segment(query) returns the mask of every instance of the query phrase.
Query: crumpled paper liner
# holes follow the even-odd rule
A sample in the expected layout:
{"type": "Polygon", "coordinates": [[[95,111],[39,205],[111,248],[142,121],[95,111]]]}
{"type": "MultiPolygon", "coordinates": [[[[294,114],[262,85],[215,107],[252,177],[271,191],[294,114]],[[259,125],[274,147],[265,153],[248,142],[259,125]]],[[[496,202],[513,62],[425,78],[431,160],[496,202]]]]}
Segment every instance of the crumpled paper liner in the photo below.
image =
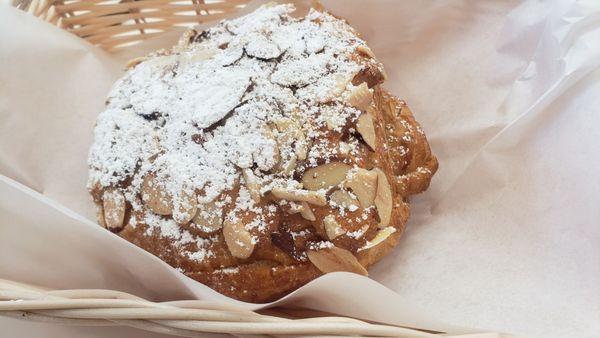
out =
{"type": "MultiPolygon", "coordinates": [[[[330,274],[316,280],[280,301],[382,322],[454,332],[468,332],[460,326],[511,332],[537,337],[597,337],[600,333],[600,223],[600,154],[596,146],[600,137],[600,80],[600,4],[593,2],[439,1],[404,2],[390,1],[323,1],[335,14],[345,17],[362,34],[380,60],[384,62],[389,78],[384,86],[408,102],[426,132],[441,165],[429,191],[412,199],[412,217],[398,248],[371,270],[371,279],[344,273],[330,274]]],[[[175,271],[154,257],[95,225],[93,206],[84,186],[87,178],[86,160],[95,117],[103,108],[104,98],[126,59],[172,43],[178,34],[170,34],[129,50],[110,55],[65,32],[11,8],[0,6],[0,265],[0,277],[57,288],[112,288],[155,300],[198,299],[227,300],[220,295],[175,271]]],[[[160,337],[124,328],[64,328],[0,318],[0,324],[7,333],[21,336],[160,337]]],[[[234,301],[238,306],[259,307],[234,301]]]]}

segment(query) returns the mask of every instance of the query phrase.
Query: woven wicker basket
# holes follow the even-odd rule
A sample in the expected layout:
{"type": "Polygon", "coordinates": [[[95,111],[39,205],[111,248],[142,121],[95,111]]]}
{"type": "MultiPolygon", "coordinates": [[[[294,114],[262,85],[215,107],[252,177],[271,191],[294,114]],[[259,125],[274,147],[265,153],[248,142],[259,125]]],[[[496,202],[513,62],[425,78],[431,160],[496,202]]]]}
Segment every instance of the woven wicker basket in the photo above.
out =
{"type": "Polygon", "coordinates": [[[251,0],[180,0],[176,1],[162,0],[19,0],[13,0],[13,5],[71,32],[96,45],[108,50],[131,45],[143,40],[159,35],[175,27],[193,26],[207,21],[220,19],[245,6],[251,0]]]}
{"type": "Polygon", "coordinates": [[[395,326],[372,323],[351,318],[334,316],[316,311],[276,308],[258,312],[236,309],[228,305],[199,301],[183,301],[156,303],[119,291],[91,289],[61,290],[49,290],[38,287],[0,279],[0,316],[4,316],[40,322],[68,325],[91,326],[128,326],[154,332],[186,337],[201,337],[203,333],[225,333],[242,337],[283,336],[287,337],[308,336],[331,337],[396,337],[413,338],[420,337],[441,338],[507,338],[511,336],[494,333],[485,333],[462,335],[450,335],[395,326]]]}
{"type": "MultiPolygon", "coordinates": [[[[34,286],[0,279],[0,315],[35,321],[63,324],[94,326],[129,326],[151,331],[185,337],[198,337],[205,333],[227,333],[238,336],[318,335],[325,336],[452,337],[446,334],[371,323],[350,318],[332,316],[312,311],[281,309],[272,309],[259,313],[231,308],[225,305],[198,301],[157,303],[118,291],[81,289],[75,290],[49,290],[34,286]]],[[[182,26],[191,26],[208,21],[220,19],[244,7],[250,0],[181,0],[177,1],[159,0],[61,0],[13,0],[13,5],[73,33],[86,40],[107,50],[123,48],[182,26]]],[[[492,338],[509,337],[497,333],[469,334],[468,338],[492,338]]]]}

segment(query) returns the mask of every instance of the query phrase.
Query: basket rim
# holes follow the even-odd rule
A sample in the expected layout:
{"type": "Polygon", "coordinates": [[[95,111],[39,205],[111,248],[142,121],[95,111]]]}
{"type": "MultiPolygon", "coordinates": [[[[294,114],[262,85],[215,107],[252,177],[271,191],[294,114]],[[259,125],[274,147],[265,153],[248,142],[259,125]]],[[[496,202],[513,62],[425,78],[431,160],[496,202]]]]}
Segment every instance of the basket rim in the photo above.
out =
{"type": "Polygon", "coordinates": [[[10,0],[11,5],[43,20],[49,22],[109,51],[133,45],[145,40],[167,33],[175,28],[190,27],[212,21],[223,19],[235,13],[246,6],[252,0],[213,0],[209,2],[201,0],[45,0],[10,0]]]}
{"type": "Polygon", "coordinates": [[[402,337],[507,338],[511,336],[491,332],[465,335],[450,335],[425,330],[368,322],[353,318],[320,313],[312,312],[279,309],[257,312],[234,307],[223,302],[204,301],[186,302],[153,302],[121,291],[97,289],[80,289],[52,290],[10,280],[0,279],[0,316],[9,317],[38,322],[86,326],[127,326],[153,332],[189,337],[196,337],[201,333],[224,333],[236,335],[256,334],[261,335],[305,335],[402,337]]]}

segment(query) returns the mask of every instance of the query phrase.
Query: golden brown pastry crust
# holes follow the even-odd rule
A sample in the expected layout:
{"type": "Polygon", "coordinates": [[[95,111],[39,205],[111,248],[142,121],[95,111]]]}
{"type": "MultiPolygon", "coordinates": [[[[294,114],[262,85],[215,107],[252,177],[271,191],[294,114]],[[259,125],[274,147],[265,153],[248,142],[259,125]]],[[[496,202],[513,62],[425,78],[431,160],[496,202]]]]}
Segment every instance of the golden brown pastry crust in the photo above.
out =
{"type": "MultiPolygon", "coordinates": [[[[219,249],[215,249],[219,260],[213,266],[223,264],[237,267],[239,271],[233,274],[230,268],[207,269],[206,265],[189,259],[167,238],[156,235],[149,236],[145,235],[146,228],[142,226],[125,228],[119,235],[160,258],[173,267],[181,269],[190,277],[229,297],[249,302],[266,302],[274,300],[304,285],[322,274],[311,262],[299,262],[292,259],[277,246],[259,248],[249,260],[238,261],[229,254],[222,238],[218,241],[219,249]]],[[[378,138],[382,147],[386,143],[392,148],[388,151],[378,151],[371,153],[379,156],[372,161],[383,165],[389,175],[388,179],[395,182],[393,197],[396,206],[393,210],[391,226],[398,229],[381,243],[369,249],[358,251],[356,255],[360,263],[367,268],[374,264],[386,255],[396,246],[408,219],[410,210],[408,202],[408,196],[424,191],[427,187],[438,166],[437,159],[432,154],[426,138],[407,105],[378,86],[374,90],[375,107],[372,111],[380,124],[377,129],[378,138]],[[391,134],[384,143],[384,131],[386,126],[393,126],[392,133],[396,136],[410,135],[410,142],[397,137],[402,142],[390,143],[391,134]],[[410,150],[402,156],[397,155],[400,145],[410,150]],[[402,164],[392,173],[393,163],[402,164]]],[[[375,236],[375,229],[371,229],[365,237],[368,241],[375,236]]]]}
{"type": "MultiPolygon", "coordinates": [[[[330,100],[314,104],[319,122],[294,120],[305,112],[294,111],[283,118],[268,120],[266,133],[276,141],[279,151],[274,154],[277,164],[272,168],[262,169],[237,165],[233,183],[210,202],[202,201],[205,191],[201,186],[176,197],[166,190],[155,169],[144,171],[145,165],[150,167],[165,151],[154,154],[115,184],[91,180],[90,191],[99,208],[99,223],[129,241],[153,254],[190,277],[227,296],[249,302],[265,302],[274,300],[298,288],[324,273],[332,271],[351,271],[363,273],[396,246],[409,217],[409,196],[426,190],[439,165],[422,130],[405,103],[380,87],[386,77],[383,68],[365,44],[356,42],[351,28],[326,15],[313,15],[310,21],[318,25],[328,22],[345,34],[358,46],[347,55],[349,62],[360,67],[330,100]],[[295,188],[274,185],[265,181],[285,180],[297,184],[295,188]],[[352,112],[340,122],[337,115],[328,118],[326,114],[339,114],[340,109],[352,112]],[[259,226],[248,226],[259,221],[259,226]]],[[[207,34],[193,31],[184,35],[181,43],[171,51],[164,51],[148,59],[151,63],[192,50],[192,57],[205,57],[206,49],[196,49],[196,41],[205,39],[207,34]]],[[[212,126],[186,140],[200,148],[214,130],[212,126]]],[[[277,58],[262,60],[258,64],[281,63],[277,58]]],[[[294,85],[280,85],[295,92],[304,89],[294,85]]],[[[142,116],[154,124],[156,117],[154,113],[142,116]]],[[[132,67],[143,66],[145,60],[136,60],[132,67]]],[[[232,111],[252,100],[241,101],[232,111]]],[[[93,174],[103,169],[91,166],[93,174]]],[[[253,85],[246,88],[246,95],[253,90],[253,85]]],[[[253,49],[245,46],[244,53],[253,49]]]]}

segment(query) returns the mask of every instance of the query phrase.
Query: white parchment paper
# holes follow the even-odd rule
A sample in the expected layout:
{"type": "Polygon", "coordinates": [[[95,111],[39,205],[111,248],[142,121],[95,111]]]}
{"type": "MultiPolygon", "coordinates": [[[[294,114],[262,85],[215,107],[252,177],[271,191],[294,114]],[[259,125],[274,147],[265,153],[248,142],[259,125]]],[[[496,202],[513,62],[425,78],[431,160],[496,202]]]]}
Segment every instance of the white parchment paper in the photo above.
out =
{"type": "MultiPolygon", "coordinates": [[[[389,76],[386,87],[408,102],[426,132],[441,166],[428,191],[412,200],[412,218],[398,248],[371,270],[371,279],[343,273],[324,276],[281,301],[289,303],[384,322],[462,333],[465,327],[516,333],[533,337],[600,337],[600,79],[600,3],[596,1],[418,1],[328,1],[323,3],[358,29],[385,65],[389,76]]],[[[113,81],[120,76],[125,59],[171,44],[178,34],[171,34],[127,51],[110,55],[63,31],[16,10],[0,6],[0,277],[57,288],[113,288],[155,300],[200,299],[226,300],[222,296],[184,276],[152,256],[95,225],[92,203],[85,189],[87,149],[90,145],[94,120],[113,81]]],[[[124,328],[94,329],[55,327],[0,318],[0,337],[160,337],[124,328]]],[[[259,306],[232,302],[252,309],[259,306]]]]}

